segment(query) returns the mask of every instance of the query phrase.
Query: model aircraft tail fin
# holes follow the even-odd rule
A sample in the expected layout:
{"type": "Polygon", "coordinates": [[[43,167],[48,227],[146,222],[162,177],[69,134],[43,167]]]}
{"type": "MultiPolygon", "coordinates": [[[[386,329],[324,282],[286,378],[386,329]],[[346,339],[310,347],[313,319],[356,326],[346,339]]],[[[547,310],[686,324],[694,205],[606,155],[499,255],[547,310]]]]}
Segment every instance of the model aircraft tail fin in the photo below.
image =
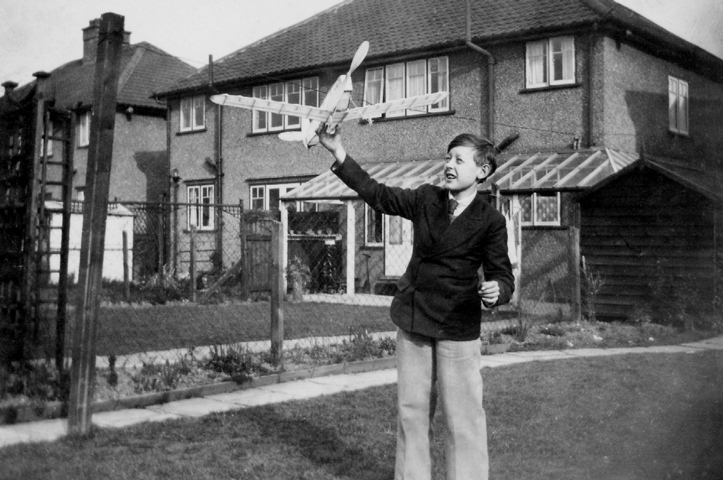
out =
{"type": "Polygon", "coordinates": [[[283,132],[278,135],[279,138],[285,141],[303,141],[305,137],[304,133],[301,131],[286,131],[288,132],[283,132]]]}

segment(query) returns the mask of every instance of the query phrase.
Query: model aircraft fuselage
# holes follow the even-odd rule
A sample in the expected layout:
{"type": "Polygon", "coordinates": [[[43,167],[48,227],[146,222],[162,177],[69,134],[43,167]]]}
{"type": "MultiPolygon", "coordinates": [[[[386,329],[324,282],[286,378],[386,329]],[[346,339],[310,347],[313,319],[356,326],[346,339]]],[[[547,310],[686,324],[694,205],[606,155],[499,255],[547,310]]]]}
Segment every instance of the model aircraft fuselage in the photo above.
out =
{"type": "Polygon", "coordinates": [[[370,44],[365,41],[358,48],[348,72],[338,77],[327,93],[321,105],[316,107],[242,96],[224,94],[211,96],[214,103],[248,109],[301,117],[301,130],[283,132],[278,135],[282,140],[300,140],[308,149],[319,143],[318,135],[323,127],[332,134],[340,122],[357,119],[377,117],[387,112],[412,108],[439,103],[447,97],[448,92],[439,92],[349,109],[353,87],[352,74],[364,59],[370,44]]]}

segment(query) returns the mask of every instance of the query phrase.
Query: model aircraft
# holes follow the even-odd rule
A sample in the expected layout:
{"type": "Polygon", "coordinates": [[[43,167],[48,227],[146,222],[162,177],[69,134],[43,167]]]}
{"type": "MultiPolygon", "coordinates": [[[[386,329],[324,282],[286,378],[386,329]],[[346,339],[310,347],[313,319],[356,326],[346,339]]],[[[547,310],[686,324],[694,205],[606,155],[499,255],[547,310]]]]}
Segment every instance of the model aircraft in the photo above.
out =
{"type": "Polygon", "coordinates": [[[442,102],[447,96],[449,92],[439,92],[353,108],[349,108],[352,90],[352,74],[365,59],[370,44],[365,40],[359,47],[353,58],[349,71],[337,79],[328,92],[320,107],[316,107],[235,95],[222,94],[212,96],[211,101],[221,105],[225,105],[248,109],[296,116],[301,118],[301,131],[282,132],[279,136],[282,140],[301,141],[308,148],[318,144],[318,135],[324,127],[332,135],[340,122],[363,118],[369,119],[391,111],[410,109],[442,102]]]}

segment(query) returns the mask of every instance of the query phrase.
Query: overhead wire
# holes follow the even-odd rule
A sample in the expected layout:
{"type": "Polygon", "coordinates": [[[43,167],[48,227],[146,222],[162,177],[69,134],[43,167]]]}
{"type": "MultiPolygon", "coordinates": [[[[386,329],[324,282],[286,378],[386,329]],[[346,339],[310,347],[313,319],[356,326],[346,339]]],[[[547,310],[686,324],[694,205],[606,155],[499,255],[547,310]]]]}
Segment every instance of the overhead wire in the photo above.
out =
{"type": "MultiPolygon", "coordinates": [[[[264,78],[277,83],[295,84],[303,89],[303,85],[301,79],[297,82],[279,77],[269,74],[259,74],[240,65],[229,66],[222,61],[213,61],[214,76],[219,70],[233,70],[234,73],[243,73],[247,75],[253,75],[257,78],[264,78]]],[[[567,131],[548,128],[520,125],[502,122],[494,122],[494,126],[500,126],[509,128],[561,135],[576,136],[581,133],[578,131],[567,131]]],[[[201,70],[208,67],[209,63],[180,57],[172,55],[157,49],[151,49],[144,45],[134,45],[132,47],[143,48],[156,54],[163,55],[173,58],[185,60],[203,65],[197,70],[196,74],[202,74],[201,70]]],[[[452,118],[462,120],[466,120],[476,122],[481,122],[481,119],[455,114],[452,118]]],[[[621,133],[605,132],[605,136],[624,136],[633,137],[637,134],[631,133],[621,133]]],[[[325,94],[329,91],[318,87],[315,91],[320,95],[325,94]]],[[[219,93],[215,83],[210,86],[215,93],[219,93]]],[[[362,98],[361,105],[371,105],[362,98]]]]}

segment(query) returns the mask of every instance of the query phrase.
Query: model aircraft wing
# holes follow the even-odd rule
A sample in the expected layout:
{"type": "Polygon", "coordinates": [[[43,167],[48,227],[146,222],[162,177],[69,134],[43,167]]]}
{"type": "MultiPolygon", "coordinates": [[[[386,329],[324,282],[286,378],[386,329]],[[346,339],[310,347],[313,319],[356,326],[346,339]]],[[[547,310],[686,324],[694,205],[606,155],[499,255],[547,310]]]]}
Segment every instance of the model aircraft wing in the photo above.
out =
{"type": "Polygon", "coordinates": [[[363,118],[368,118],[375,117],[388,112],[407,109],[434,104],[443,100],[448,96],[448,92],[437,92],[435,93],[422,95],[399,100],[359,107],[340,112],[335,112],[332,119],[335,123],[363,118]]]}
{"type": "Polygon", "coordinates": [[[316,120],[322,122],[326,122],[329,118],[330,112],[315,107],[268,100],[257,98],[234,95],[223,94],[210,97],[211,101],[218,104],[248,109],[295,116],[316,120]]]}

